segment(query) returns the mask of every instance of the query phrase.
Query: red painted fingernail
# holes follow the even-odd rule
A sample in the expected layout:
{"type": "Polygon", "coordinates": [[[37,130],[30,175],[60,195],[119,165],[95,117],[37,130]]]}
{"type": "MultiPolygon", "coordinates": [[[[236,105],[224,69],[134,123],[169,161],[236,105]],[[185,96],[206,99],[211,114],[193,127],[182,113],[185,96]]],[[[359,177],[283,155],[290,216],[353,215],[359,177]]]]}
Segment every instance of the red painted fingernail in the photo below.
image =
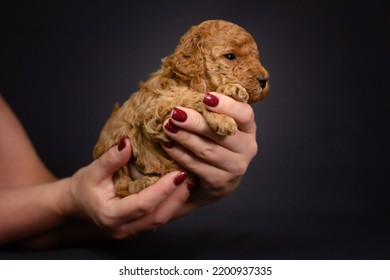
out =
{"type": "Polygon", "coordinates": [[[187,173],[183,171],[184,172],[180,172],[174,179],[174,184],[177,186],[184,182],[186,178],[187,180],[188,176],[188,173],[187,173]]]}
{"type": "Polygon", "coordinates": [[[177,121],[182,122],[186,121],[187,117],[187,116],[186,112],[177,108],[174,108],[173,111],[172,118],[177,121]]]}
{"type": "Polygon", "coordinates": [[[170,149],[174,147],[174,143],[172,142],[162,142],[162,143],[165,147],[170,149]]]}
{"type": "Polygon", "coordinates": [[[169,119],[170,120],[166,123],[165,128],[172,133],[177,133],[179,131],[179,127],[177,126],[169,119]]]}
{"type": "Polygon", "coordinates": [[[206,93],[206,94],[203,100],[204,101],[202,102],[208,106],[212,107],[216,107],[218,105],[219,101],[219,99],[215,96],[209,93],[206,93]]]}
{"type": "Polygon", "coordinates": [[[187,185],[188,190],[191,191],[193,188],[194,190],[195,185],[196,187],[195,183],[191,182],[190,181],[187,185]]]}
{"type": "Polygon", "coordinates": [[[120,141],[118,145],[118,151],[122,151],[126,146],[126,137],[123,137],[120,141]]]}

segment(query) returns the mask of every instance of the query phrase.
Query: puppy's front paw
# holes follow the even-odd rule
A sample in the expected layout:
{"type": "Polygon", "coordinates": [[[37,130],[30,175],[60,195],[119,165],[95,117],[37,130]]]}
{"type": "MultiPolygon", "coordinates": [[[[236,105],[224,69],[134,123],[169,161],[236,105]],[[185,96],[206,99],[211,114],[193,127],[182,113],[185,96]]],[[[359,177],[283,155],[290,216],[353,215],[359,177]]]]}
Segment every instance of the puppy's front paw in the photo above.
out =
{"type": "Polygon", "coordinates": [[[223,136],[230,135],[234,135],[237,131],[237,125],[233,118],[232,118],[228,116],[216,113],[210,112],[204,115],[210,127],[218,134],[223,136]]]}
{"type": "Polygon", "coordinates": [[[217,88],[217,92],[223,93],[228,96],[229,96],[238,101],[247,103],[249,99],[249,95],[245,88],[243,87],[239,84],[226,84],[217,88]]]}
{"type": "Polygon", "coordinates": [[[233,118],[227,116],[223,116],[222,120],[222,124],[219,124],[215,129],[216,133],[223,136],[230,135],[234,135],[237,131],[237,125],[233,118]]]}

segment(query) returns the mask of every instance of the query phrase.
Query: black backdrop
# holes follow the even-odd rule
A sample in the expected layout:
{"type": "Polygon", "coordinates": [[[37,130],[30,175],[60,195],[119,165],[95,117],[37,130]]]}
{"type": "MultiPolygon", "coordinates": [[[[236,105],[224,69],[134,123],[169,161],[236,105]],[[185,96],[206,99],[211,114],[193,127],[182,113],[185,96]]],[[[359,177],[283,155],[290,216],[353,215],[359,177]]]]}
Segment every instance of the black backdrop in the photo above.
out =
{"type": "Polygon", "coordinates": [[[300,1],[198,1],[89,1],[53,1],[49,4],[27,3],[1,4],[0,89],[23,123],[44,162],[60,177],[68,176],[92,159],[91,152],[100,130],[116,101],[122,102],[137,89],[138,83],[159,67],[161,58],[172,52],[181,36],[189,27],[207,19],[224,19],[237,23],[249,31],[258,43],[262,62],[271,74],[271,92],[263,102],[254,105],[258,127],[259,154],[253,161],[238,190],[228,198],[134,240],[90,247],[78,247],[46,252],[0,251],[0,258],[45,258],[210,259],[376,259],[390,258],[389,201],[389,154],[387,133],[389,129],[389,92],[385,78],[389,75],[389,15],[381,1],[300,1]]]}

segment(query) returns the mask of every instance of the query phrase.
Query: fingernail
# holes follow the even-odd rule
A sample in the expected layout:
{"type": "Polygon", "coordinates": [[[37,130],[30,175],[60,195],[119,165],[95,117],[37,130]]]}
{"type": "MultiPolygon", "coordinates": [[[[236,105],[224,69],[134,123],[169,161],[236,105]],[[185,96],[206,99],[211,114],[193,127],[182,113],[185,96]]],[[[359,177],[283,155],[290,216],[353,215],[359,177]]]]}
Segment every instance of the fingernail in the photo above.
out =
{"type": "Polygon", "coordinates": [[[172,133],[177,133],[179,131],[179,127],[177,126],[169,119],[170,120],[166,123],[165,128],[172,133]]]}
{"type": "Polygon", "coordinates": [[[195,183],[191,182],[190,181],[187,185],[188,190],[191,191],[193,188],[194,190],[195,185],[196,187],[195,183]]]}
{"type": "Polygon", "coordinates": [[[187,116],[186,112],[177,108],[174,108],[173,111],[172,118],[177,121],[182,122],[186,121],[187,117],[187,116]]]}
{"type": "Polygon", "coordinates": [[[170,149],[174,147],[174,143],[172,142],[162,142],[162,143],[165,147],[170,149]]]}
{"type": "Polygon", "coordinates": [[[219,101],[219,99],[215,96],[209,93],[206,93],[206,94],[203,100],[204,101],[202,102],[208,106],[212,107],[216,107],[218,105],[219,101]]]}
{"type": "Polygon", "coordinates": [[[126,146],[126,137],[123,137],[120,141],[118,145],[118,151],[122,151],[126,146]]]}
{"type": "Polygon", "coordinates": [[[188,173],[187,173],[183,171],[184,172],[180,172],[174,179],[174,184],[177,186],[184,182],[186,178],[187,180],[188,176],[188,173]]]}

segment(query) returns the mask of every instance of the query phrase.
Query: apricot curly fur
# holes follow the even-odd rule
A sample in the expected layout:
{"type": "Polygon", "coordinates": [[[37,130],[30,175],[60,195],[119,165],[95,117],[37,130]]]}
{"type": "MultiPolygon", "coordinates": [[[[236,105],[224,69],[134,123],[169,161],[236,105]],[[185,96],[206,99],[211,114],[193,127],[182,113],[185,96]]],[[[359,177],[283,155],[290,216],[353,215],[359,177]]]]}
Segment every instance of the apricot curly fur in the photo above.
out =
{"type": "Polygon", "coordinates": [[[238,25],[222,20],[209,20],[191,28],[180,38],[180,42],[172,55],[163,59],[160,69],[151,75],[148,80],[140,84],[140,89],[131,95],[129,99],[120,107],[116,104],[111,116],[107,121],[102,130],[93,152],[94,158],[98,158],[111,147],[117,144],[126,135],[131,141],[136,168],[145,176],[134,181],[131,177],[128,165],[121,168],[114,176],[115,187],[117,195],[122,197],[136,193],[154,183],[162,176],[174,170],[184,170],[177,163],[167,156],[161,147],[160,143],[170,141],[163,131],[163,122],[169,118],[174,107],[181,106],[199,111],[204,117],[211,128],[221,135],[233,135],[237,129],[237,125],[231,117],[211,112],[206,109],[203,103],[205,93],[211,91],[221,92],[239,101],[252,103],[260,100],[269,92],[268,73],[259,60],[259,54],[257,46],[251,35],[238,25]]]}

